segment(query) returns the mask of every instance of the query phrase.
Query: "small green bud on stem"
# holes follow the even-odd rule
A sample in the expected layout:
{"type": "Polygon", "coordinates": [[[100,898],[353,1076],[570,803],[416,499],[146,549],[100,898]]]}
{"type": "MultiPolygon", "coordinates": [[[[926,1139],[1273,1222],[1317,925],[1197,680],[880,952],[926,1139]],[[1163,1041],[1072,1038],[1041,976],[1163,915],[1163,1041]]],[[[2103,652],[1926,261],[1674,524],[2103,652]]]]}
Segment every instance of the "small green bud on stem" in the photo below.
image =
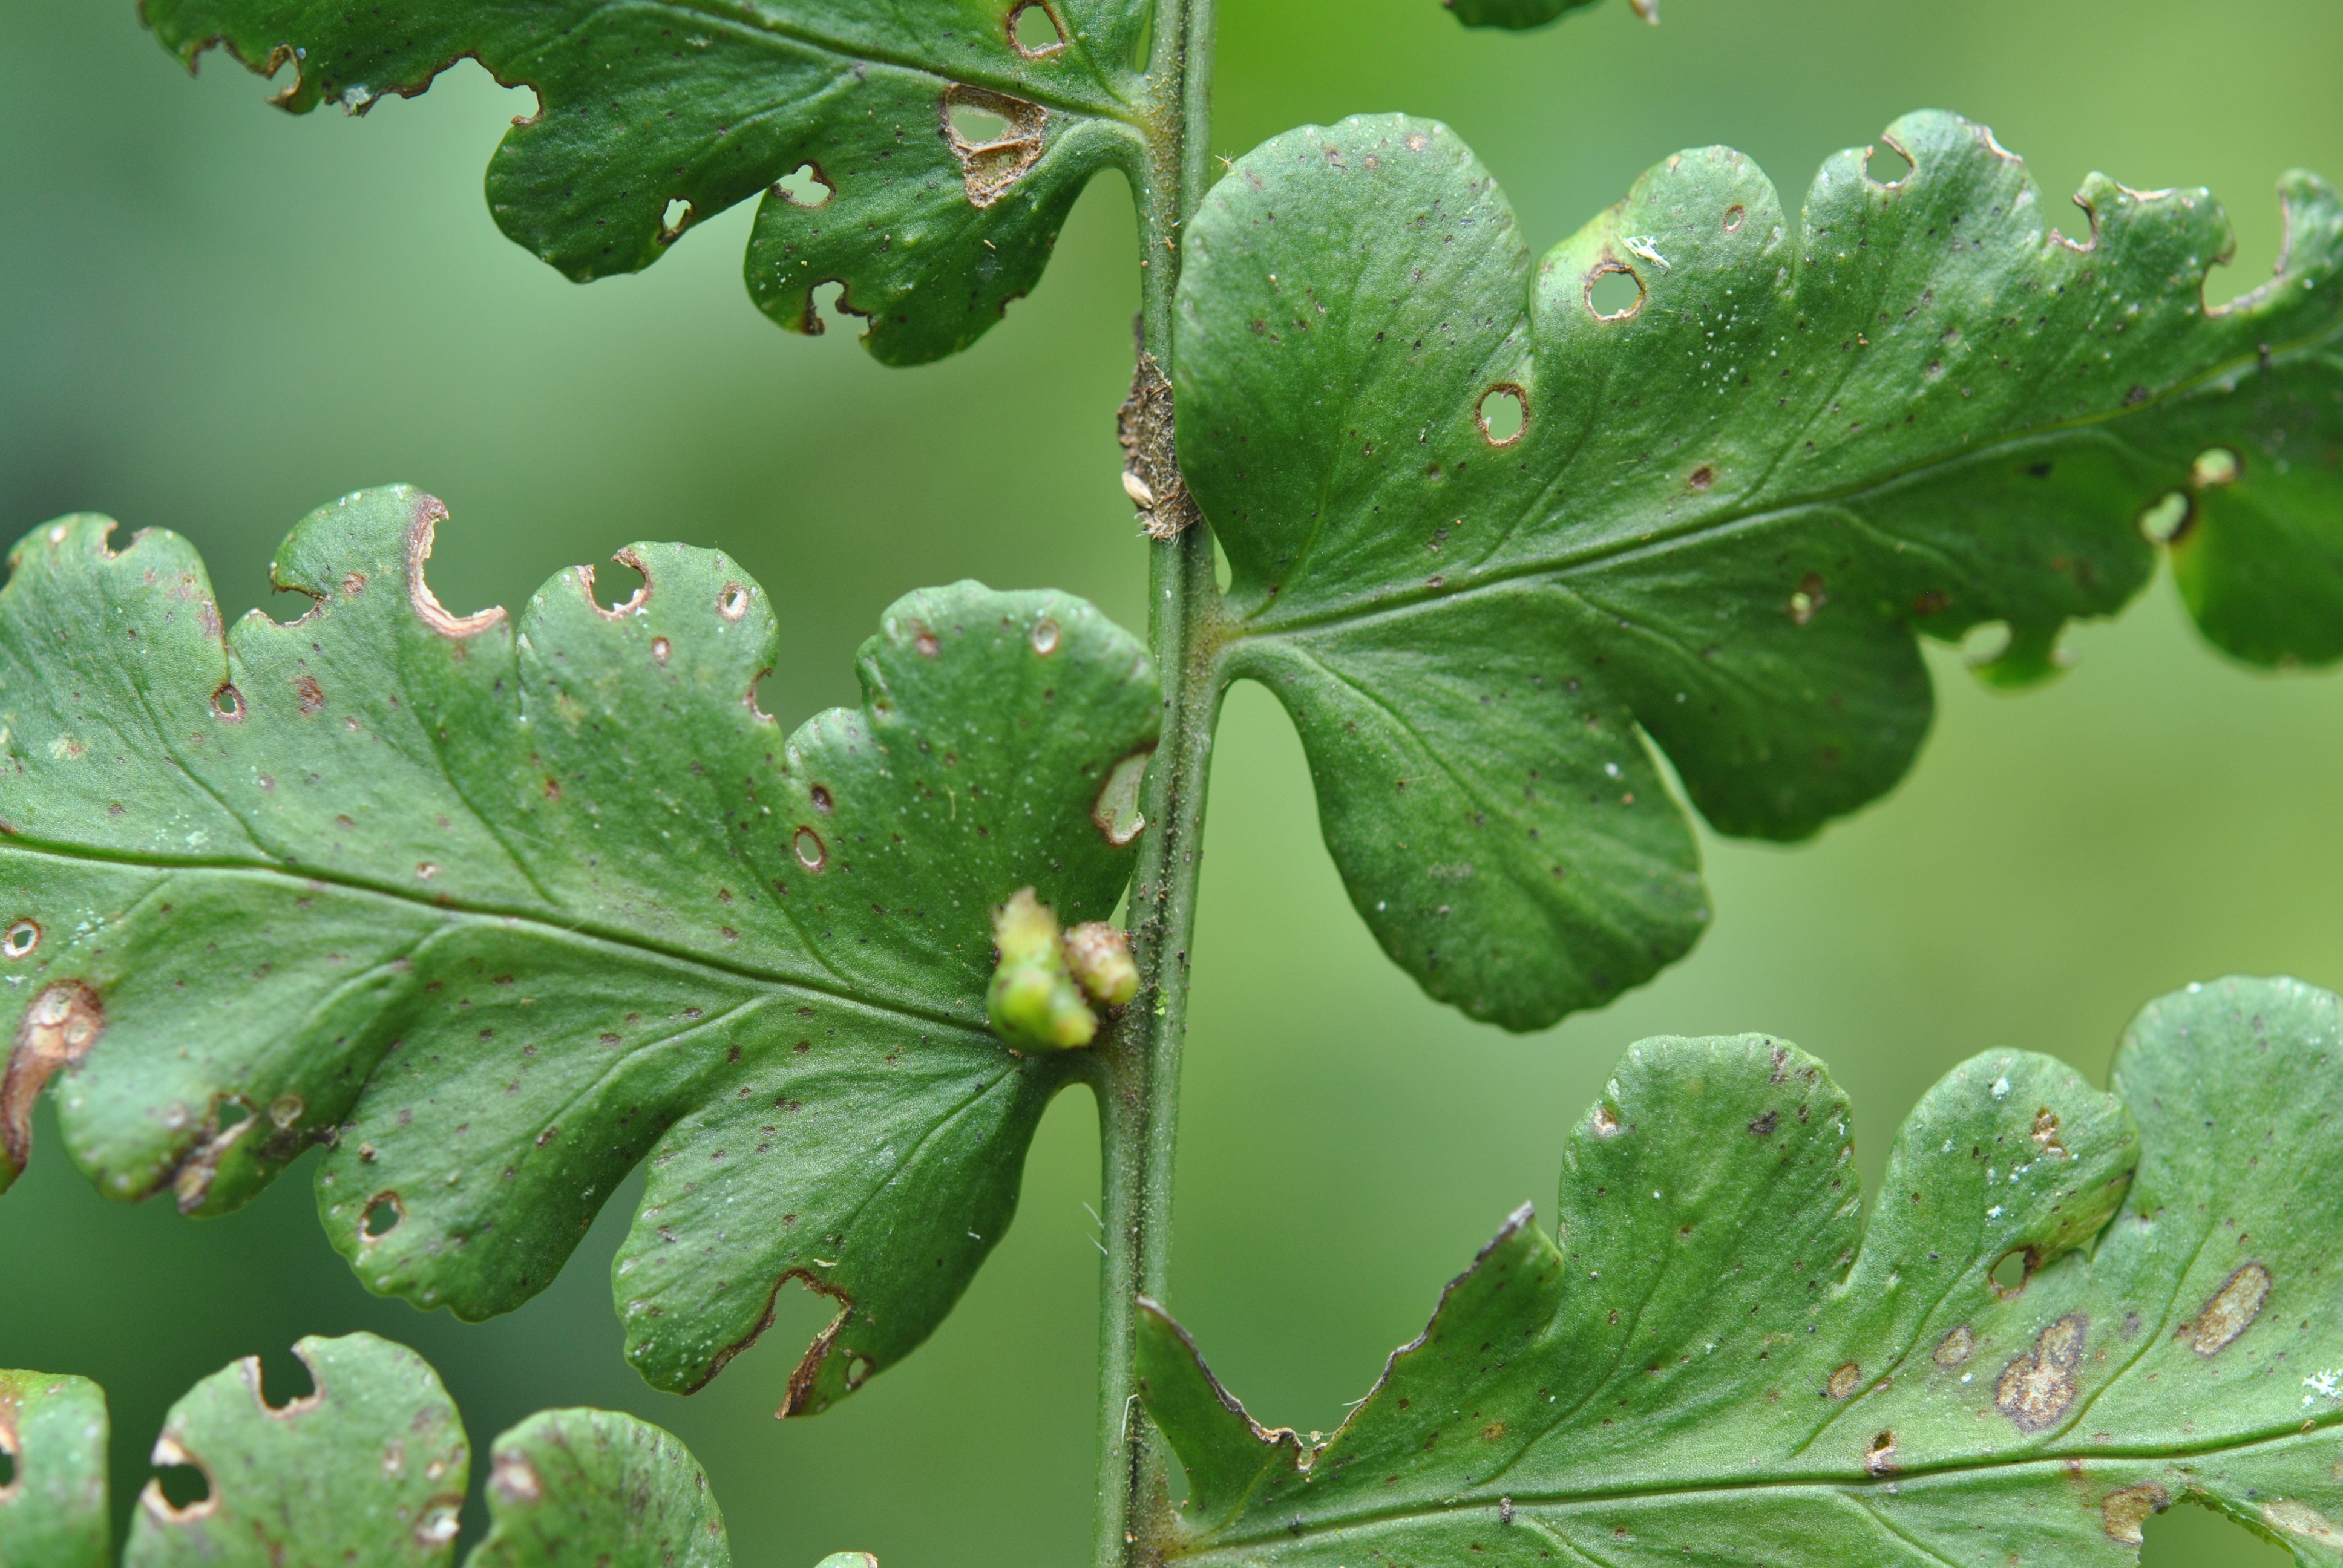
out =
{"type": "Polygon", "coordinates": [[[1124,1007],[1138,995],[1139,975],[1125,932],[1105,922],[1087,922],[1062,934],[1055,913],[1029,887],[1019,890],[993,914],[998,963],[986,997],[992,1029],[1012,1045],[1051,1050],[1084,1047],[1093,1040],[1100,1022],[1090,1000],[1109,1007],[1124,1007]]]}
{"type": "Polygon", "coordinates": [[[988,1016],[995,1031],[1013,1045],[1054,1050],[1087,1046],[1096,1035],[1098,1020],[1068,970],[1060,926],[1055,915],[1029,887],[1019,890],[994,915],[994,932],[999,959],[987,995],[988,1016]]]}
{"type": "Polygon", "coordinates": [[[1066,933],[1063,943],[1066,962],[1077,981],[1091,997],[1108,1007],[1124,1007],[1136,998],[1141,980],[1126,932],[1108,922],[1094,921],[1079,924],[1066,933]]]}

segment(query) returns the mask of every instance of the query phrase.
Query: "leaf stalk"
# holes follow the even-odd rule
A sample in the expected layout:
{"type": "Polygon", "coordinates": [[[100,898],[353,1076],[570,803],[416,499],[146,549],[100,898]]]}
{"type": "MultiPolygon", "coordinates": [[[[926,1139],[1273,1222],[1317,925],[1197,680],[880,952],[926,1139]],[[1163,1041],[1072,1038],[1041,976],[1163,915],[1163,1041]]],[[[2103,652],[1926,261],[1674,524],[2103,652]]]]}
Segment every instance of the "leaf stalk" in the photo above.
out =
{"type": "MultiPolygon", "coordinates": [[[[1217,657],[1219,608],[1212,533],[1200,517],[1181,532],[1151,544],[1149,647],[1167,694],[1160,742],[1142,787],[1143,832],[1128,921],[1141,981],[1138,998],[1099,1049],[1103,1225],[1098,1440],[1101,1458],[1094,1568],[1151,1568],[1163,1560],[1170,1520],[1168,1467],[1161,1443],[1137,1402],[1135,1299],[1163,1296],[1168,1286],[1180,1060],[1187,1018],[1188,983],[1210,755],[1223,684],[1217,657]]],[[[1160,0],[1151,55],[1148,156],[1137,200],[1141,261],[1141,350],[1169,373],[1173,364],[1173,308],[1183,223],[1207,187],[1213,0],[1160,0]]]]}

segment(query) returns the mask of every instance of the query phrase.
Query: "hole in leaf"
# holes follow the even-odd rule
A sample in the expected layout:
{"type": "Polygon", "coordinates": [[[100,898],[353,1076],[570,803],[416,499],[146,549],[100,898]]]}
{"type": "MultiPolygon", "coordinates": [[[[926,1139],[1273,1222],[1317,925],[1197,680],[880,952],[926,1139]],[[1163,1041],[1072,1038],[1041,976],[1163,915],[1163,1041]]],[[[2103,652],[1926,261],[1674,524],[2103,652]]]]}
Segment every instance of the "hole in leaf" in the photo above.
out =
{"type": "Polygon", "coordinates": [[[746,589],[737,583],[729,583],[719,593],[717,603],[718,612],[727,620],[739,621],[745,614],[749,602],[749,595],[746,589]]]}
{"type": "Polygon", "coordinates": [[[672,244],[693,221],[694,210],[689,201],[679,197],[670,200],[664,210],[659,237],[660,244],[672,244]]]}
{"type": "Polygon", "coordinates": [[[800,864],[809,871],[820,871],[826,862],[826,849],[820,839],[810,828],[799,827],[795,833],[793,842],[794,852],[800,864]]]}
{"type": "Polygon", "coordinates": [[[207,1501],[210,1495],[209,1483],[202,1470],[191,1464],[172,1464],[156,1467],[155,1483],[165,1502],[176,1513],[185,1513],[207,1501]]]}
{"type": "Polygon", "coordinates": [[[613,556],[611,565],[590,568],[588,600],[595,603],[603,595],[611,596],[605,615],[612,619],[639,608],[649,599],[649,579],[630,550],[623,550],[613,556]]]}
{"type": "Polygon", "coordinates": [[[966,102],[954,102],[949,105],[948,112],[952,130],[961,142],[971,147],[981,147],[1001,140],[1010,127],[1006,116],[966,102]]]}
{"type": "Polygon", "coordinates": [[[1502,447],[1510,445],[1520,437],[1525,427],[1528,412],[1525,393],[1516,383],[1500,383],[1487,389],[1476,407],[1475,417],[1483,435],[1492,446],[1502,447]]]}
{"type": "Polygon", "coordinates": [[[396,1192],[385,1192],[370,1200],[361,1220],[360,1231],[362,1241],[369,1242],[377,1241],[397,1228],[405,1219],[403,1205],[396,1192]]]}
{"type": "Polygon", "coordinates": [[[1726,234],[1738,233],[1745,224],[1746,217],[1745,208],[1738,203],[1727,208],[1722,216],[1722,227],[1726,234]]]}
{"type": "Polygon", "coordinates": [[[1029,58],[1046,58],[1061,51],[1065,43],[1062,28],[1050,6],[1039,0],[1028,0],[1011,12],[1008,18],[1008,32],[1012,45],[1020,54],[1029,58]]]}
{"type": "Polygon", "coordinates": [[[282,1412],[302,1401],[313,1398],[317,1392],[315,1378],[307,1365],[289,1349],[262,1351],[259,1355],[262,1402],[270,1409],[282,1412]]]}
{"type": "Polygon", "coordinates": [[[818,166],[809,161],[773,184],[770,191],[796,206],[809,209],[817,209],[826,205],[835,193],[835,187],[828,182],[818,166]]]}
{"type": "Polygon", "coordinates": [[[841,282],[831,280],[819,285],[809,293],[806,320],[808,336],[818,336],[827,329],[828,322],[833,321],[850,327],[859,337],[861,332],[861,314],[849,306],[846,286],[841,282]]]}
{"type": "Polygon", "coordinates": [[[1630,318],[1641,309],[1645,298],[1645,288],[1639,276],[1623,263],[1604,262],[1591,274],[1585,286],[1585,300],[1590,312],[1604,321],[1616,321],[1630,318]]]}
{"type": "Polygon", "coordinates": [[[0,954],[10,960],[21,960],[34,951],[41,938],[41,929],[35,921],[25,919],[14,922],[0,938],[0,954]]]}
{"type": "Polygon", "coordinates": [[[2140,1522],[2143,1543],[2138,1559],[2141,1568],[2285,1568],[2296,1561],[2292,1553],[2205,1503],[2188,1498],[2185,1505],[2172,1506],[2140,1522]]]}
{"type": "Polygon", "coordinates": [[[15,1483],[16,1477],[15,1455],[7,1434],[5,1431],[0,1431],[0,1493],[5,1493],[15,1483]]]}
{"type": "Polygon", "coordinates": [[[1989,621],[1974,626],[1963,636],[1960,646],[1962,657],[1969,668],[1982,668],[2000,658],[2009,648],[2012,639],[2012,630],[2005,621],[1989,621]]]}
{"type": "Polygon", "coordinates": [[[1996,1289],[2005,1296],[2015,1295],[2022,1291],[2027,1279],[2027,1266],[2026,1254],[2025,1249],[2016,1249],[2006,1254],[1994,1265],[1989,1277],[1996,1289]]]}
{"type": "Polygon", "coordinates": [[[216,718],[228,722],[239,721],[245,715],[246,709],[240,691],[231,683],[223,683],[212,696],[212,709],[216,718]]]}
{"type": "Polygon", "coordinates": [[[220,1101],[215,1108],[214,1118],[218,1130],[224,1134],[251,1118],[251,1110],[240,1098],[229,1097],[220,1101]]]}
{"type": "Polygon", "coordinates": [[[1910,157],[1893,143],[1884,141],[1872,149],[1867,159],[1865,172],[1870,180],[1883,186],[1898,186],[1913,172],[1916,166],[1910,157]]]}
{"type": "Polygon", "coordinates": [[[2152,542],[2169,544],[2177,542],[2187,531],[2194,515],[2194,501],[2187,494],[2177,490],[2167,494],[2141,513],[2137,520],[2140,532],[2152,542]]]}

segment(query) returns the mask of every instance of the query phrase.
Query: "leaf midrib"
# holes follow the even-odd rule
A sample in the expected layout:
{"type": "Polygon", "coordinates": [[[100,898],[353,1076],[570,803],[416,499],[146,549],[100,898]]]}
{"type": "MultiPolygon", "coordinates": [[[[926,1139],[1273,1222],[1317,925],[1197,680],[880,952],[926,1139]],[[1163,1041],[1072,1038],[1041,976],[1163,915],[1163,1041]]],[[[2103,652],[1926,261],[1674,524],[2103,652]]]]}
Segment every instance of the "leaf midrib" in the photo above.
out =
{"type": "MultiPolygon", "coordinates": [[[[759,7],[746,4],[727,5],[721,0],[650,0],[654,9],[678,12],[718,23],[729,23],[854,62],[866,62],[915,73],[946,84],[960,83],[1032,102],[1059,112],[1116,120],[1145,131],[1145,116],[1122,100],[1088,101],[1071,94],[1041,88],[1001,73],[988,71],[962,76],[950,75],[936,65],[890,51],[871,49],[821,34],[806,25],[764,13],[759,7]]],[[[1068,53],[1072,53],[1076,45],[1068,39],[1068,53]]]]}
{"type": "Polygon", "coordinates": [[[581,936],[648,957],[694,966],[759,985],[809,993],[969,1035],[983,1035],[983,1029],[967,1020],[898,1000],[881,999],[852,988],[837,970],[826,980],[719,958],[697,950],[651,940],[587,919],[566,923],[548,919],[545,910],[479,900],[423,897],[410,890],[326,869],[221,858],[140,856],[40,839],[21,833],[0,846],[0,855],[35,855],[165,872],[190,870],[268,877],[306,886],[314,884],[380,898],[441,915],[519,922],[557,937],[581,936]]]}
{"type": "MultiPolygon", "coordinates": [[[[1917,1479],[1991,1472],[2063,1471],[2072,1458],[2093,1461],[2179,1462],[2332,1438],[2340,1417],[2331,1417],[2307,1432],[2298,1424],[2246,1434],[2227,1441],[2190,1447],[2126,1447],[2096,1444],[2072,1452],[2051,1451],[2016,1460],[1976,1459],[1916,1465],[1877,1477],[1818,1473],[1799,1477],[1725,1478],[1671,1485],[1622,1486],[1553,1492],[1510,1491],[1504,1494],[1516,1507],[1688,1499],[1710,1494],[1744,1495],[1755,1493],[1827,1490],[1865,1493],[1917,1479]]],[[[1305,1520],[1305,1539],[1374,1525],[1416,1520],[1443,1520],[1496,1508],[1500,1499],[1494,1494],[1453,1504],[1411,1505],[1363,1510],[1323,1523],[1305,1520]]],[[[1252,1533],[1205,1538],[1187,1557],[1200,1559],[1249,1546],[1290,1543],[1293,1538],[1288,1523],[1266,1523],[1252,1533]]]]}
{"type": "MultiPolygon", "coordinates": [[[[1849,503],[1932,470],[2023,444],[2080,430],[2110,429],[2127,418],[2172,405],[2250,368],[2263,374],[2264,357],[2258,352],[2236,355],[2144,404],[2008,432],[1994,440],[1932,456],[1842,487],[1764,506],[1735,506],[1688,522],[1515,563],[1476,575],[1465,583],[1434,589],[1415,584],[1401,590],[1281,617],[1275,611],[1291,599],[1281,594],[1232,622],[1223,646],[1317,629],[1347,626],[1457,600],[1527,578],[1566,574],[1633,555],[1730,531],[1746,524],[1849,503]]],[[[2334,346],[2343,330],[2332,330],[2298,340],[2268,356],[2268,368],[2309,362],[2334,346]]]]}

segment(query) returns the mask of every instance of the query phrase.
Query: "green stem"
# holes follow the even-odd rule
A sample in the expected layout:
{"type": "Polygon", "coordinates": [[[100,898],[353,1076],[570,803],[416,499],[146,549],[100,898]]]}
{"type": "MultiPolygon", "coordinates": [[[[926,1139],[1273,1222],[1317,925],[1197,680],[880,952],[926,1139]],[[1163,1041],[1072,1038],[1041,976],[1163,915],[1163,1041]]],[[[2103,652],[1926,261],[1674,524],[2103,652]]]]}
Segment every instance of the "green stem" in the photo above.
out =
{"type": "MultiPolygon", "coordinates": [[[[1131,930],[1142,980],[1139,996],[1102,1049],[1100,1101],[1106,1258],[1102,1267],[1099,1442],[1101,1460],[1094,1568],[1150,1568],[1162,1560],[1168,1515],[1168,1466],[1137,1402],[1134,1353],[1135,1298],[1164,1294],[1168,1282],[1180,1060],[1187,1017],[1189,954],[1194,919],[1210,753],[1222,687],[1212,651],[1218,596],[1210,529],[1198,517],[1179,536],[1150,547],[1150,648],[1167,695],[1161,742],[1141,792],[1145,827],[1131,901],[1131,930]]],[[[1151,105],[1147,166],[1137,196],[1142,267],[1141,347],[1169,375],[1172,363],[1172,309],[1182,225],[1206,188],[1213,0],[1158,0],[1150,77],[1151,105]]]]}

